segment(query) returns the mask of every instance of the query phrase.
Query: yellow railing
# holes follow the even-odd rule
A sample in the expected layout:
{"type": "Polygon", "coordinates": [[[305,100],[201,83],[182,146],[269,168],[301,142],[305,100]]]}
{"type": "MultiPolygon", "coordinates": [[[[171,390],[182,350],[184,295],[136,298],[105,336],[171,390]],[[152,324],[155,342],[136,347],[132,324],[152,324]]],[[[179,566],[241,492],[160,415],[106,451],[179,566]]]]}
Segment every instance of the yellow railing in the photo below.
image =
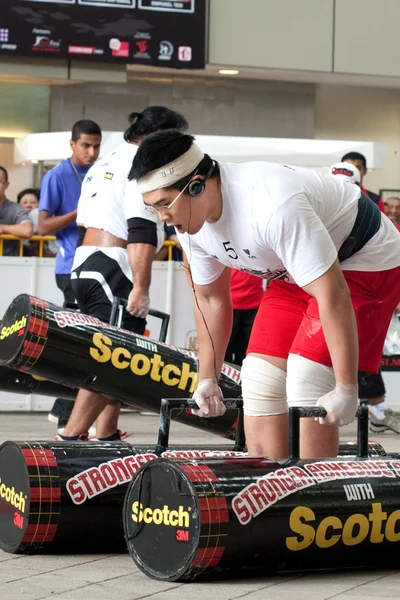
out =
{"type": "Polygon", "coordinates": [[[46,236],[33,235],[31,238],[21,238],[13,235],[7,234],[2,234],[0,237],[0,256],[3,256],[3,240],[19,241],[19,256],[22,257],[23,255],[23,242],[26,241],[39,242],[39,257],[43,257],[43,247],[45,242],[50,241],[54,241],[56,240],[55,236],[48,235],[46,236]]]}
{"type": "MultiPolygon", "coordinates": [[[[30,238],[21,238],[13,235],[7,234],[0,234],[0,256],[3,256],[3,240],[19,241],[19,256],[22,257],[23,255],[23,242],[26,241],[39,242],[39,252],[38,256],[42,258],[43,256],[43,247],[45,242],[51,241],[55,241],[57,237],[50,235],[44,236],[34,235],[30,238]]],[[[172,253],[173,247],[177,247],[177,243],[173,241],[166,241],[163,243],[163,247],[167,247],[168,251],[167,260],[172,260],[172,253]]]]}

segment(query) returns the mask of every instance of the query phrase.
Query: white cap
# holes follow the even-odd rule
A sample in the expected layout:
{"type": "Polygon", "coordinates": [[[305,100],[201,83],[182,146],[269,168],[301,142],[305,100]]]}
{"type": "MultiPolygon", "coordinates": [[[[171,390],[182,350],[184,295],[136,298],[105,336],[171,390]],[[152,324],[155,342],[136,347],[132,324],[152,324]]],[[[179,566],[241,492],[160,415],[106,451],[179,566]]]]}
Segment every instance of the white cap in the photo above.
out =
{"type": "Polygon", "coordinates": [[[360,184],[361,179],[361,175],[359,170],[354,164],[347,162],[339,162],[341,163],[336,163],[329,168],[328,174],[340,177],[344,180],[356,184],[360,184]]]}

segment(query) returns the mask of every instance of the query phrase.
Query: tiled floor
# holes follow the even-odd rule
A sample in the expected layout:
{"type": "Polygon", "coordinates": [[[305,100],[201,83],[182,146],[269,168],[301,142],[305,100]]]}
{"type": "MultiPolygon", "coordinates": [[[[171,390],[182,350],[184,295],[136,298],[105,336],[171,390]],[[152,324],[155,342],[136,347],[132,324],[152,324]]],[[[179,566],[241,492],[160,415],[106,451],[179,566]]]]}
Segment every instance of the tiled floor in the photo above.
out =
{"type": "MultiPolygon", "coordinates": [[[[150,579],[141,573],[128,554],[114,555],[93,555],[31,556],[6,554],[0,551],[0,600],[137,600],[150,598],[154,600],[227,600],[241,598],[248,600],[282,600],[286,599],[303,600],[377,600],[385,598],[400,598],[400,571],[369,570],[353,572],[328,572],[312,574],[287,574],[248,580],[234,580],[223,582],[182,584],[178,583],[163,583],[150,579]]],[[[12,439],[50,439],[54,433],[54,426],[45,420],[45,415],[0,414],[0,441],[12,439]]],[[[125,413],[121,420],[121,427],[136,434],[127,441],[140,444],[156,440],[158,418],[125,413]]],[[[206,435],[184,426],[173,424],[171,430],[171,443],[205,444],[225,442],[212,435],[206,435]]],[[[379,439],[388,452],[400,451],[400,437],[389,435],[379,439]]],[[[342,439],[355,439],[355,426],[352,425],[342,430],[342,439]]],[[[394,544],[398,553],[398,544],[394,544]]]]}

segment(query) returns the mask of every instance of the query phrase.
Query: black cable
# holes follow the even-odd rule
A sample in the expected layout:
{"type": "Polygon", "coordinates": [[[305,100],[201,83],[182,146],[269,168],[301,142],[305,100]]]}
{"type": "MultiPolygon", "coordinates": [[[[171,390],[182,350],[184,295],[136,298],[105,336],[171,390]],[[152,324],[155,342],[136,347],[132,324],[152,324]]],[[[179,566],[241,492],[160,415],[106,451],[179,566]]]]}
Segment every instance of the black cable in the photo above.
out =
{"type": "MultiPolygon", "coordinates": [[[[200,307],[197,296],[194,283],[190,266],[191,254],[191,238],[189,232],[188,234],[189,250],[188,263],[187,267],[183,262],[179,261],[189,273],[190,277],[191,285],[195,300],[196,306],[201,316],[210,340],[213,352],[213,362],[215,378],[218,385],[219,379],[217,374],[216,357],[216,352],[213,339],[204,315],[200,307]]],[[[191,215],[191,201],[192,199],[189,195],[189,200],[190,202],[189,206],[190,212],[189,211],[188,231],[190,227],[191,215]]],[[[222,395],[218,386],[219,392],[220,397],[222,400],[222,395]]],[[[199,357],[198,366],[199,366],[200,359],[199,357]]]]}

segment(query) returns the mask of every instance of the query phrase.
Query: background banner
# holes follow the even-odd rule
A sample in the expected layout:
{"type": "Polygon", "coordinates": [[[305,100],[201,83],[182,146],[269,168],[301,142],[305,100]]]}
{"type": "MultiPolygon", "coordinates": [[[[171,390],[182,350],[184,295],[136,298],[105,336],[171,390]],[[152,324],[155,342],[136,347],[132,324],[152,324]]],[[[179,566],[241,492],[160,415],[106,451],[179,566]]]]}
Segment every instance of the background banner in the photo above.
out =
{"type": "Polygon", "coordinates": [[[205,65],[205,0],[182,0],[178,1],[162,0],[1,0],[0,21],[0,55],[30,56],[101,61],[155,65],[176,68],[202,69],[205,65]]]}

